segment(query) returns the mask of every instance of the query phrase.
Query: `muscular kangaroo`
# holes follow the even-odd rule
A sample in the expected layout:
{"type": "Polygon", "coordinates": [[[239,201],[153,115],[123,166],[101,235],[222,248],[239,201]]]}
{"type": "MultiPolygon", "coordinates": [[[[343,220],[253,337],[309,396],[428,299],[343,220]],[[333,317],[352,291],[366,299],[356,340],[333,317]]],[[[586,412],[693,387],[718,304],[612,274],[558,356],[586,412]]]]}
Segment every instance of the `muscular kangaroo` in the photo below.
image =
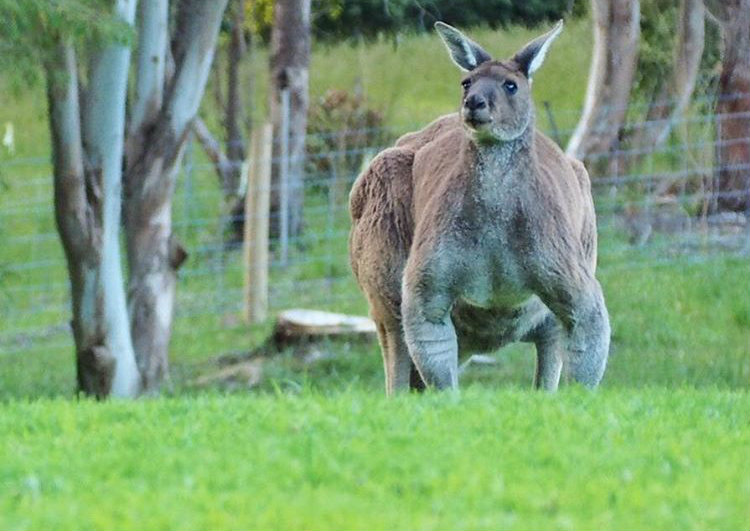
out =
{"type": "Polygon", "coordinates": [[[566,156],[551,140],[536,130],[530,93],[533,73],[540,67],[551,43],[562,30],[562,22],[505,61],[492,60],[487,52],[456,29],[440,22],[435,25],[454,61],[464,72],[460,111],[437,119],[419,132],[407,134],[377,156],[355,182],[350,195],[351,218],[350,256],[353,272],[370,305],[383,353],[387,394],[411,387],[457,388],[459,350],[494,350],[512,341],[534,342],[537,353],[535,387],[556,391],[564,362],[573,379],[591,388],[599,384],[605,370],[610,340],[610,326],[602,291],[595,277],[597,245],[595,215],[587,171],[580,162],[566,156]]]}

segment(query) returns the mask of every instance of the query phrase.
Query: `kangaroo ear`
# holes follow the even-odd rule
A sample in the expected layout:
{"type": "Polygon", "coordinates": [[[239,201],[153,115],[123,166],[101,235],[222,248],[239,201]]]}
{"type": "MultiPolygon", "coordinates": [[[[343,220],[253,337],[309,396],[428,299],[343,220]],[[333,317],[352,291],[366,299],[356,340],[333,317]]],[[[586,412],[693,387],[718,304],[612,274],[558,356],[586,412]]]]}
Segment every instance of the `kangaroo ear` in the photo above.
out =
{"type": "Polygon", "coordinates": [[[482,63],[491,60],[491,56],[480,46],[468,38],[455,28],[442,22],[438,21],[434,26],[448,50],[453,60],[462,70],[467,71],[472,70],[482,63]]]}
{"type": "Polygon", "coordinates": [[[521,71],[525,74],[527,78],[531,78],[533,74],[542,64],[550,45],[561,32],[563,28],[563,21],[561,20],[556,23],[553,29],[530,42],[513,56],[512,60],[518,64],[521,71]]]}

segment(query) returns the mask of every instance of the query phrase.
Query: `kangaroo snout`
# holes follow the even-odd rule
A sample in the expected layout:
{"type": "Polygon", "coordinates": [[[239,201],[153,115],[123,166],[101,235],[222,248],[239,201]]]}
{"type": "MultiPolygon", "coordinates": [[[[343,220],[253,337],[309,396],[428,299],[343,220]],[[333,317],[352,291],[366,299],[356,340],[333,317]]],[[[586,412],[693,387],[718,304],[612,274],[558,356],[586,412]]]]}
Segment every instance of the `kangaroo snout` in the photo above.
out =
{"type": "Polygon", "coordinates": [[[474,111],[485,108],[487,105],[486,99],[482,96],[477,94],[471,94],[466,100],[464,106],[470,111],[474,111]]]}
{"type": "Polygon", "coordinates": [[[476,127],[492,121],[487,100],[483,95],[474,93],[468,96],[465,100],[462,109],[462,115],[464,122],[472,127],[476,127]]]}

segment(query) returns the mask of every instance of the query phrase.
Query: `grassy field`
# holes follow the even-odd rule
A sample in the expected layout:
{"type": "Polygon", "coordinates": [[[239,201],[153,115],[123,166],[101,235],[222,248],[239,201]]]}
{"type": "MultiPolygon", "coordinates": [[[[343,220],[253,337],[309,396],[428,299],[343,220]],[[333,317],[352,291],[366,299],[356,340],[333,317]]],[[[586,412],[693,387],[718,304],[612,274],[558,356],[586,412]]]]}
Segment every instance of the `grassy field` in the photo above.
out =
{"type": "MultiPolygon", "coordinates": [[[[495,354],[496,364],[470,367],[461,376],[461,395],[411,395],[385,400],[380,352],[375,342],[324,342],[310,347],[274,352],[262,348],[272,322],[248,328],[241,322],[235,301],[214,300],[241,287],[242,265],[238,253],[216,253],[220,191],[199,150],[194,153],[196,172],[189,184],[182,176],[173,208],[178,233],[192,254],[178,286],[178,312],[171,349],[172,379],[162,397],[133,403],[74,400],[75,362],[65,322],[69,319],[65,271],[52,217],[44,95],[39,86],[18,95],[2,94],[0,124],[15,123],[17,153],[0,153],[0,337],[12,337],[7,352],[0,341],[0,529],[445,529],[743,529],[750,524],[750,481],[744,464],[750,439],[750,298],[745,294],[750,265],[746,258],[707,255],[660,264],[648,256],[641,260],[614,226],[600,232],[600,276],[612,320],[612,353],[602,388],[592,393],[567,385],[555,397],[529,391],[534,365],[533,347],[517,345],[495,354]],[[257,379],[215,377],[238,362],[248,365],[257,379]]],[[[331,88],[362,92],[396,132],[411,128],[457,107],[459,75],[435,35],[414,35],[401,40],[314,48],[310,95],[315,101],[331,88]]],[[[366,306],[351,277],[346,260],[347,215],[343,200],[331,215],[325,190],[313,190],[306,200],[306,236],[292,254],[290,267],[272,270],[272,307],[304,306],[364,315],[366,306]]],[[[561,130],[573,126],[583,98],[591,38],[587,20],[570,22],[533,83],[537,103],[549,101],[561,130]]],[[[470,35],[500,57],[507,56],[540,31],[512,28],[506,31],[475,30],[470,35]]],[[[247,67],[254,77],[253,101],[262,102],[267,57],[259,50],[247,67]]],[[[214,115],[210,96],[203,104],[209,123],[214,115]]],[[[546,114],[539,112],[539,124],[546,129],[546,114]]]]}
{"type": "Polygon", "coordinates": [[[392,400],[358,390],[322,394],[304,390],[299,395],[283,394],[252,398],[205,395],[199,397],[102,404],[61,400],[6,404],[0,422],[0,528],[11,530],[40,529],[375,529],[748,529],[750,484],[745,465],[750,442],[748,393],[739,391],[646,389],[636,392],[566,390],[555,396],[511,390],[497,392],[475,387],[456,395],[405,396],[392,400]]]}

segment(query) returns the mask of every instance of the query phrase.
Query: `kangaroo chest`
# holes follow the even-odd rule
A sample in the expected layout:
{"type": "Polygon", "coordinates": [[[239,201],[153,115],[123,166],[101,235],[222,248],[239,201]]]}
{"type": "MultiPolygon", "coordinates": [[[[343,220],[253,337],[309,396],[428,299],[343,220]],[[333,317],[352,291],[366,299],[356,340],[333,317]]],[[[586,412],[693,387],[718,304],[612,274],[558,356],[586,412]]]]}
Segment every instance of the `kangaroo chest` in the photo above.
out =
{"type": "Polygon", "coordinates": [[[510,163],[512,153],[501,153],[477,163],[473,186],[468,189],[464,198],[464,206],[457,214],[457,225],[465,228],[465,233],[472,233],[471,242],[473,259],[466,262],[466,272],[462,298],[472,304],[483,307],[513,307],[522,303],[532,295],[525,282],[525,266],[523,258],[524,240],[528,237],[522,198],[527,193],[524,173],[518,165],[510,163]]]}
{"type": "Polygon", "coordinates": [[[548,310],[530,288],[527,281],[528,264],[524,257],[524,240],[529,236],[522,233],[528,230],[523,221],[524,217],[512,186],[501,188],[502,200],[488,203],[485,197],[480,198],[477,208],[464,214],[466,218],[462,222],[469,226],[473,226],[478,236],[474,241],[471,259],[467,261],[460,285],[458,297],[452,313],[461,344],[474,350],[492,350],[510,342],[520,340],[547,315],[548,310]]]}

